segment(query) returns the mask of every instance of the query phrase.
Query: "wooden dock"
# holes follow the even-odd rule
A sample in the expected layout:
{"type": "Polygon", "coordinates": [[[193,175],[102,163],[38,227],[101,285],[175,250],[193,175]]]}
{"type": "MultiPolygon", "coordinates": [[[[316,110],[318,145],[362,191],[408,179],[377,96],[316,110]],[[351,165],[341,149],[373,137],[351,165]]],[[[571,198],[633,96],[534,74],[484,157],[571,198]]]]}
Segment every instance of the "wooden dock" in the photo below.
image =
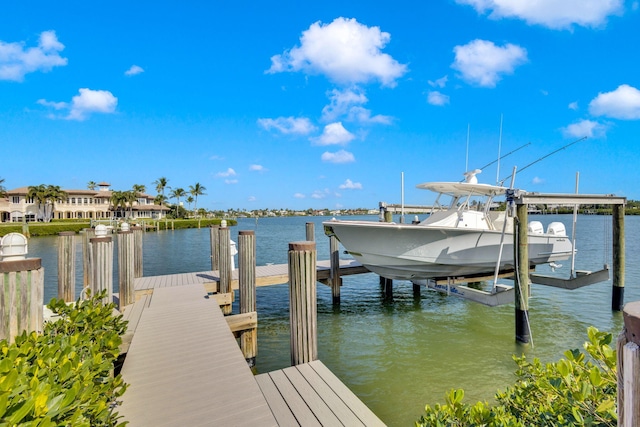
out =
{"type": "MultiPolygon", "coordinates": [[[[203,284],[210,291],[214,291],[215,284],[220,278],[219,271],[205,271],[201,272],[196,272],[137,278],[135,281],[135,290],[137,295],[143,294],[155,288],[181,286],[188,284],[203,284]]],[[[287,264],[274,264],[276,265],[256,266],[256,287],[288,283],[288,268],[287,264]]],[[[370,271],[355,260],[340,260],[340,276],[367,273],[370,271]]],[[[317,261],[317,277],[320,282],[326,281],[330,275],[330,261],[317,261]]],[[[232,281],[232,289],[238,289],[238,270],[233,270],[232,281]]]]}
{"type": "MultiPolygon", "coordinates": [[[[368,409],[320,360],[256,376],[251,371],[215,298],[210,297],[206,287],[217,279],[214,271],[142,278],[136,279],[137,302],[124,308],[124,316],[130,323],[123,348],[127,353],[122,370],[123,380],[130,385],[122,398],[122,404],[117,410],[131,426],[217,425],[252,426],[384,426],[383,422],[368,409]]],[[[274,281],[281,283],[286,274],[286,264],[284,274],[281,266],[267,266],[262,271],[262,287],[274,281]]],[[[361,267],[345,262],[345,269],[361,267]]]]}

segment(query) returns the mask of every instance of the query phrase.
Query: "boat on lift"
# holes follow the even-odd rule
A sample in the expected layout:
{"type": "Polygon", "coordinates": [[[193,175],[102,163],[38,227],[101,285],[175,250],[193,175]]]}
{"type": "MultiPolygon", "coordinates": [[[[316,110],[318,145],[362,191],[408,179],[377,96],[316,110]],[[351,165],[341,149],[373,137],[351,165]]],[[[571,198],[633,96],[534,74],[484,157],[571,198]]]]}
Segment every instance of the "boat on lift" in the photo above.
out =
{"type": "MultiPolygon", "coordinates": [[[[515,270],[513,242],[513,218],[504,210],[494,210],[496,199],[506,195],[508,187],[477,183],[476,175],[482,171],[477,169],[466,173],[464,182],[433,182],[420,184],[416,187],[438,193],[431,214],[421,222],[411,223],[380,222],[359,220],[331,220],[323,222],[325,233],[330,236],[335,235],[349,254],[371,271],[389,279],[410,280],[416,282],[425,280],[481,277],[515,270]]],[[[541,222],[532,220],[528,225],[528,250],[530,266],[553,263],[568,259],[573,253],[573,246],[563,223],[551,222],[545,230],[541,222]]]]}

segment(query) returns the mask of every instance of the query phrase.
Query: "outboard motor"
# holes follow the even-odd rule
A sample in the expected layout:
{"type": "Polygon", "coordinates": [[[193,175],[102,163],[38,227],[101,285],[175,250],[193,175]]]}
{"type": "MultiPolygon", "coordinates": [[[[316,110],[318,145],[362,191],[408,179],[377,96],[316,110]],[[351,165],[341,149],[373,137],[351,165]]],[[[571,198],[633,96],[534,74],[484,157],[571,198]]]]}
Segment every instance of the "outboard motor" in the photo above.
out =
{"type": "Polygon", "coordinates": [[[560,222],[553,222],[548,225],[547,232],[547,234],[559,236],[566,236],[566,230],[564,224],[560,222]]]}
{"type": "Polygon", "coordinates": [[[528,232],[531,234],[543,234],[543,226],[541,222],[537,221],[530,221],[528,227],[528,232]]]}

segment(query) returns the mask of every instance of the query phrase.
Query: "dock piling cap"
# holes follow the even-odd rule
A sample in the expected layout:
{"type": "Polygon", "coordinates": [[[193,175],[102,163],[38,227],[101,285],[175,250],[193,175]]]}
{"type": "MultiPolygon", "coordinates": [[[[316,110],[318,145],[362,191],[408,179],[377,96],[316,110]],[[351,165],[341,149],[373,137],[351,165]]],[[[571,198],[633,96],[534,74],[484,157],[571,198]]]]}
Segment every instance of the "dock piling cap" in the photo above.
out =
{"type": "Polygon", "coordinates": [[[316,243],[313,241],[298,241],[296,242],[290,242],[289,245],[289,251],[304,251],[315,250],[316,248],[316,243]]]}
{"type": "Polygon", "coordinates": [[[27,238],[22,234],[13,232],[6,235],[0,239],[0,261],[7,261],[24,260],[28,252],[27,238]]]}

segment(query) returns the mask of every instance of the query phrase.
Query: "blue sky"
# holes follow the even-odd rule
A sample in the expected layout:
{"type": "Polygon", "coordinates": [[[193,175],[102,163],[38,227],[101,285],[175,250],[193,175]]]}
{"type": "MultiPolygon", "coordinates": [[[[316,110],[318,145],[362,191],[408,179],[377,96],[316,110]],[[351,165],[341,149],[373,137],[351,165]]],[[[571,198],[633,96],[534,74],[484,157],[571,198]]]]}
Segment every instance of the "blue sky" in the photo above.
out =
{"type": "Polygon", "coordinates": [[[320,208],[376,208],[379,201],[399,204],[404,173],[406,204],[429,203],[434,197],[414,185],[428,181],[459,181],[465,169],[479,168],[524,145],[532,143],[482,171],[479,182],[492,183],[583,136],[589,137],[518,173],[515,187],[538,192],[574,192],[576,172],[580,172],[580,193],[616,194],[640,200],[636,166],[640,163],[640,78],[638,1],[613,0],[536,0],[447,0],[385,2],[368,0],[309,2],[209,2],[125,1],[8,2],[0,16],[0,175],[8,189],[29,185],[51,184],[74,189],[85,188],[88,181],[106,181],[120,191],[142,183],[154,194],[153,181],[164,175],[171,187],[187,188],[197,182],[207,188],[198,205],[209,209],[320,208]]]}

